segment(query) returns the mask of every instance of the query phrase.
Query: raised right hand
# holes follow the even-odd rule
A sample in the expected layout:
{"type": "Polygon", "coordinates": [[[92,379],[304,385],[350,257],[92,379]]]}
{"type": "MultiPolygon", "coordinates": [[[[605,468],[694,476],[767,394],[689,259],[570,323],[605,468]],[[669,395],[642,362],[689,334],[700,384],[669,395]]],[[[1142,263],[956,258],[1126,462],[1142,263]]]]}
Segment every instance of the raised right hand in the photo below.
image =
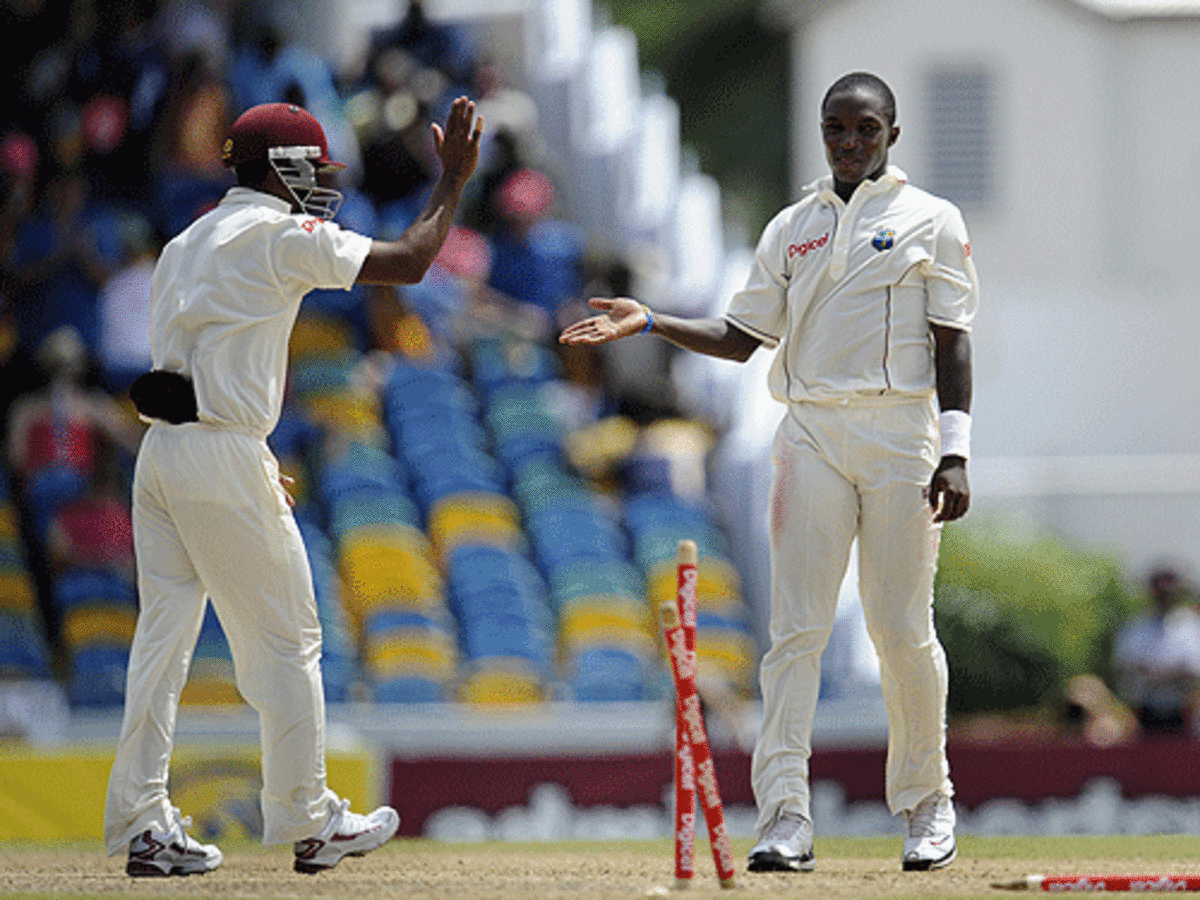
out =
{"type": "Polygon", "coordinates": [[[445,175],[464,182],[471,177],[477,164],[484,121],[482,116],[475,117],[475,104],[463,95],[452,102],[444,131],[437,123],[431,123],[436,152],[441,162],[445,175]]]}
{"type": "Polygon", "coordinates": [[[629,298],[614,298],[594,297],[589,300],[589,305],[605,314],[587,318],[564,329],[559,338],[559,342],[570,345],[585,345],[605,343],[642,332],[647,322],[646,310],[641,303],[629,298]]]}

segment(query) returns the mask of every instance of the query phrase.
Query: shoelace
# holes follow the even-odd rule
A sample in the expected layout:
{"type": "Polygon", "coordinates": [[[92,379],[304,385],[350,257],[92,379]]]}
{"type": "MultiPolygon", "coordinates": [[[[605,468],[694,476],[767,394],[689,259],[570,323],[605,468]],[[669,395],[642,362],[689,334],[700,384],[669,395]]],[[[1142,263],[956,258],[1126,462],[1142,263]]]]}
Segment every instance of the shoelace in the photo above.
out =
{"type": "Polygon", "coordinates": [[[350,799],[343,799],[338,802],[337,809],[332,814],[327,827],[330,834],[335,833],[346,824],[349,815],[354,815],[349,813],[350,799]]]}
{"type": "Polygon", "coordinates": [[[919,804],[910,814],[908,825],[908,832],[910,837],[932,837],[936,834],[933,824],[941,805],[941,795],[935,795],[919,804]]]}
{"type": "Polygon", "coordinates": [[[800,815],[790,812],[781,813],[769,830],[765,838],[769,841],[790,841],[797,835],[803,826],[804,820],[800,815]]]}

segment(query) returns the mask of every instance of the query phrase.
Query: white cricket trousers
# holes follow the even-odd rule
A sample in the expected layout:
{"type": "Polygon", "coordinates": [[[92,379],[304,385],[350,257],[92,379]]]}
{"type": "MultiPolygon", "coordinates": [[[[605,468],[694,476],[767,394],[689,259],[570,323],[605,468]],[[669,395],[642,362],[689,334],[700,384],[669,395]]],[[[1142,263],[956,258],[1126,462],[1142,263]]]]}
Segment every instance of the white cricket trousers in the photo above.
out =
{"type": "Polygon", "coordinates": [[[885,797],[893,815],[911,808],[937,789],[953,794],[945,751],[947,666],[932,618],[933,588],[941,526],[935,523],[925,494],[939,454],[936,416],[933,401],[878,399],[835,404],[793,403],[780,425],[774,442],[771,505],[771,572],[770,647],[760,665],[764,715],[752,762],[752,782],[759,811],[758,829],[761,835],[781,809],[810,816],[809,762],[813,721],[819,692],[821,656],[829,637],[853,539],[858,536],[860,587],[867,629],[880,658],[882,691],[889,723],[885,797]]]}
{"type": "Polygon", "coordinates": [[[168,793],[168,772],[178,705],[203,618],[206,595],[213,604],[231,648],[239,691],[260,718],[263,787],[261,797],[265,844],[288,843],[314,835],[325,825],[338,799],[326,786],[324,700],[320,670],[321,632],[305,548],[279,481],[278,465],[263,439],[195,422],[176,426],[156,422],[145,434],[137,459],[133,488],[133,513],[140,608],[128,666],[123,724],[108,788],[105,815],[105,841],[110,856],[126,849],[131,838],[146,829],[166,832],[173,821],[168,793]]]}

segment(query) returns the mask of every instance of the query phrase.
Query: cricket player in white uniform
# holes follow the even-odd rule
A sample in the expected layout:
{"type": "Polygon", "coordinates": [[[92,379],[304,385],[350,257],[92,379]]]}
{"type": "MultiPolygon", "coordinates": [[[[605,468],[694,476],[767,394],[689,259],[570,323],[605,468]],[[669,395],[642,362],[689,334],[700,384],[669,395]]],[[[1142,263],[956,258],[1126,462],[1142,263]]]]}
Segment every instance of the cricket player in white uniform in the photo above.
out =
{"type": "Polygon", "coordinates": [[[771,392],[788,407],[773,446],[771,645],[761,664],[764,718],[751,765],[761,837],[750,853],[750,871],[808,871],[814,867],[808,769],[822,654],[834,621],[838,593],[855,536],[860,544],[860,588],[868,630],[879,655],[890,732],[885,794],[891,811],[907,818],[901,868],[921,871],[948,865],[955,857],[953,792],[945,750],[947,667],[932,619],[933,589],[941,524],[964,516],[970,502],[967,475],[971,388],[970,326],[977,307],[978,286],[962,215],[952,204],[911,186],[901,171],[888,165],[888,151],[898,138],[893,93],[878,77],[854,72],[834,83],[823,100],[821,127],[831,174],[812,185],[804,198],[780,212],[764,230],[746,286],[731,299],[723,318],[692,320],[654,314],[636,300],[595,298],[590,304],[605,313],[573,324],[559,338],[567,344],[594,344],[649,331],[693,351],[744,362],[759,345],[778,349],[769,377],[771,392]]]}
{"type": "Polygon", "coordinates": [[[398,240],[384,243],[342,229],[331,221],[342,195],[331,187],[338,165],[329,159],[324,132],[314,116],[291,104],[265,104],[246,111],[232,126],[224,155],[239,181],[216,206],[165,246],[154,272],[150,323],[154,371],[140,378],[130,392],[149,425],[138,455],[132,492],[140,610],[129,662],[123,724],[105,805],[105,840],[110,856],[128,848],[127,873],[134,876],[184,875],[212,870],[223,861],[219,848],[193,840],[167,793],[169,763],[178,704],[208,599],[213,603],[231,647],[239,691],[261,718],[264,844],[293,843],[295,871],[315,873],[379,847],[394,835],[400,818],[389,806],[358,815],[326,785],[324,700],[320,668],[321,634],[307,557],[274,456],[265,444],[282,411],[289,337],[303,296],[314,288],[349,288],[357,282],[392,284],[419,282],[445,239],[466,181],[476,165],[483,126],[465,96],[454,101],[445,127],[431,126],[443,171],[423,212],[398,240]]]}

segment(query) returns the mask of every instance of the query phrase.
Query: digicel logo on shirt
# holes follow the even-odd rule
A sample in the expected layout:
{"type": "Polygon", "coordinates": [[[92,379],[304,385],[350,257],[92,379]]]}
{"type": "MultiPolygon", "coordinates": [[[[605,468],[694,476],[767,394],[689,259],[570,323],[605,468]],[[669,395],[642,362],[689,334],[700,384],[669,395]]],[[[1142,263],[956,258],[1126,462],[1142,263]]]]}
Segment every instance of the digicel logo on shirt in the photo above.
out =
{"type": "Polygon", "coordinates": [[[804,257],[809,252],[815,249],[822,247],[827,243],[829,236],[828,231],[819,238],[813,238],[797,244],[789,244],[787,251],[789,260],[796,256],[804,257]]]}

